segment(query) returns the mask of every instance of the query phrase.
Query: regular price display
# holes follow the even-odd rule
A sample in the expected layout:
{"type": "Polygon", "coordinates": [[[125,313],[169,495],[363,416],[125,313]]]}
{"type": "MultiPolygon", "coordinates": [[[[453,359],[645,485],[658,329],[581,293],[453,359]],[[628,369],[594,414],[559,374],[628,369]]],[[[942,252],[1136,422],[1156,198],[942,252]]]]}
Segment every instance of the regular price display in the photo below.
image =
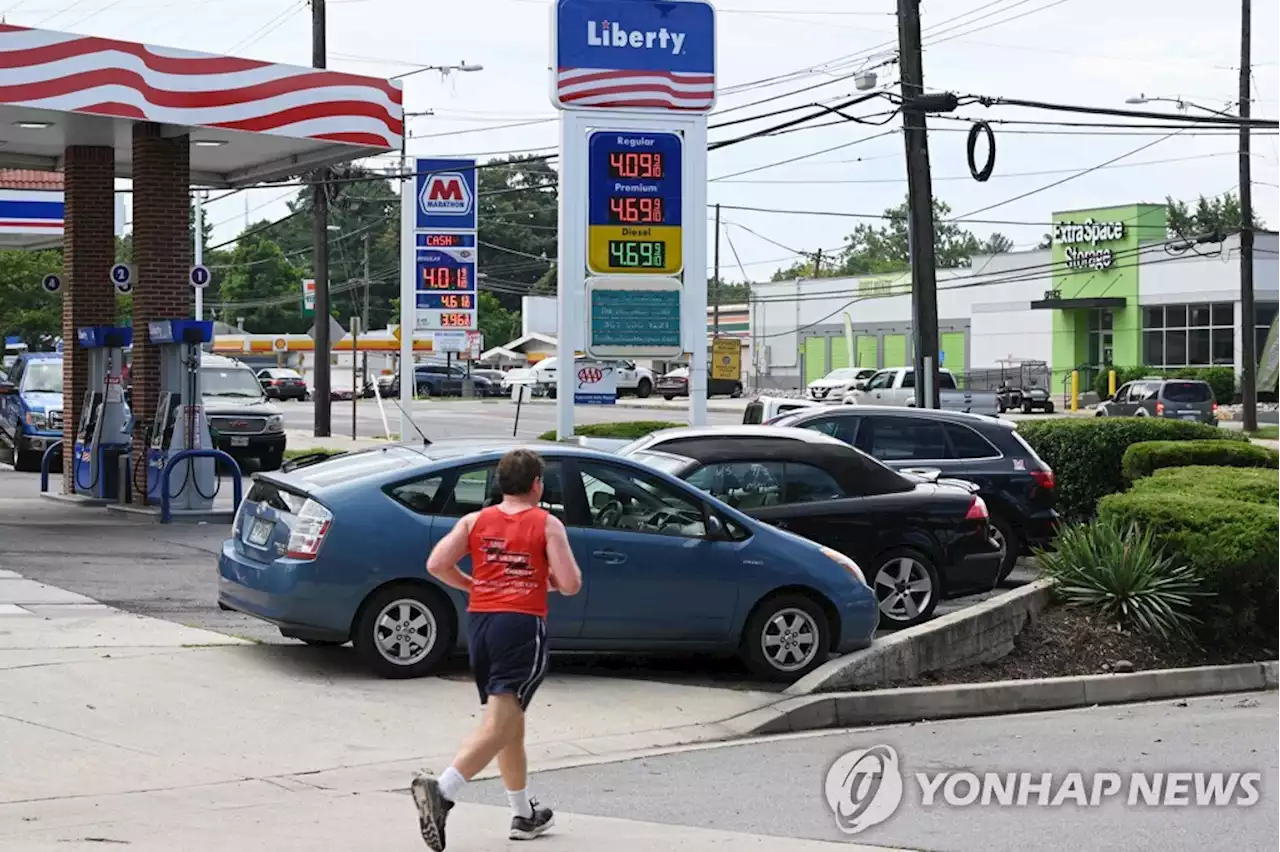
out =
{"type": "Polygon", "coordinates": [[[610,265],[617,268],[630,269],[661,270],[665,265],[666,245],[663,241],[610,240],[608,246],[610,265]]]}
{"type": "Polygon", "coordinates": [[[421,276],[420,289],[432,291],[469,291],[473,289],[468,273],[467,267],[421,266],[421,276]]]}
{"type": "Polygon", "coordinates": [[[614,151],[609,153],[609,173],[612,178],[631,179],[639,178],[650,179],[660,179],[664,177],[664,156],[661,152],[614,151]]]}

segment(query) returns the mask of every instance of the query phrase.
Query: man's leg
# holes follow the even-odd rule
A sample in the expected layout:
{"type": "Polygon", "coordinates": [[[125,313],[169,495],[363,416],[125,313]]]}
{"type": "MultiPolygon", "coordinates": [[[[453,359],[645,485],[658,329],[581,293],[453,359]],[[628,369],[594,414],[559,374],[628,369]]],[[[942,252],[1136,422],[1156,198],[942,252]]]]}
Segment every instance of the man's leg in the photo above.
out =
{"type": "Polygon", "coordinates": [[[512,810],[513,817],[533,818],[533,811],[527,788],[527,758],[524,739],[524,720],[522,715],[519,728],[498,754],[497,759],[499,768],[512,810]]]}

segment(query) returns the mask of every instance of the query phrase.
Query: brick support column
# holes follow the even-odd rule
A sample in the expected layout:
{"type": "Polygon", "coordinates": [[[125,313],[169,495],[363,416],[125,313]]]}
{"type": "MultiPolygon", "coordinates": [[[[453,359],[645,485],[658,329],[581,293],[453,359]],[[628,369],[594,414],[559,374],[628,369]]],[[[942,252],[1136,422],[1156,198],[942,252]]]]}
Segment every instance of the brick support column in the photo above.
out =
{"type": "Polygon", "coordinates": [[[63,492],[73,492],[73,454],[88,378],[88,352],[77,345],[77,329],[81,327],[115,324],[116,294],[110,279],[110,268],[115,259],[114,228],[115,215],[114,196],[115,151],[110,147],[86,146],[67,146],[64,156],[64,275],[62,303],[63,373],[63,492]]]}
{"type": "MultiPolygon", "coordinates": [[[[147,325],[150,321],[191,317],[191,289],[188,280],[192,249],[189,227],[189,136],[162,137],[159,124],[134,124],[132,159],[133,187],[133,255],[138,277],[133,296],[132,410],[135,420],[133,451],[135,462],[146,455],[146,430],[153,421],[159,385],[159,349],[149,342],[147,325]]],[[[134,478],[135,503],[145,494],[145,466],[134,465],[142,475],[134,478]]]]}

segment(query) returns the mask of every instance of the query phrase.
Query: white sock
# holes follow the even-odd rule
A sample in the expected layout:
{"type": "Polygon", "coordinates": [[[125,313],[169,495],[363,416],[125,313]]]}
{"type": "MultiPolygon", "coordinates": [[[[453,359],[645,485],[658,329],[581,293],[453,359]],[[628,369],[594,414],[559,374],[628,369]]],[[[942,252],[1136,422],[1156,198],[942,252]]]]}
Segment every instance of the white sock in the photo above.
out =
{"type": "Polygon", "coordinates": [[[447,799],[454,801],[457,795],[468,782],[452,765],[439,778],[439,786],[441,794],[447,799]]]}
{"type": "Polygon", "coordinates": [[[524,817],[522,818],[531,819],[533,815],[532,804],[526,788],[518,791],[514,791],[508,790],[507,793],[513,816],[524,817]]]}

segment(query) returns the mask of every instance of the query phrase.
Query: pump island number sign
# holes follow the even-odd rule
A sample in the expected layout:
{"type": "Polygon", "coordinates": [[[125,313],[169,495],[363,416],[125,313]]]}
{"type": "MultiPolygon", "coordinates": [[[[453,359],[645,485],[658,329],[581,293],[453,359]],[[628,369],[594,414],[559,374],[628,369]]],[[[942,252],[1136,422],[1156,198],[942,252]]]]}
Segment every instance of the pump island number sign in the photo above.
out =
{"type": "Polygon", "coordinates": [[[628,273],[674,275],[682,272],[682,138],[677,133],[596,131],[588,141],[588,268],[596,275],[628,273]]]}

